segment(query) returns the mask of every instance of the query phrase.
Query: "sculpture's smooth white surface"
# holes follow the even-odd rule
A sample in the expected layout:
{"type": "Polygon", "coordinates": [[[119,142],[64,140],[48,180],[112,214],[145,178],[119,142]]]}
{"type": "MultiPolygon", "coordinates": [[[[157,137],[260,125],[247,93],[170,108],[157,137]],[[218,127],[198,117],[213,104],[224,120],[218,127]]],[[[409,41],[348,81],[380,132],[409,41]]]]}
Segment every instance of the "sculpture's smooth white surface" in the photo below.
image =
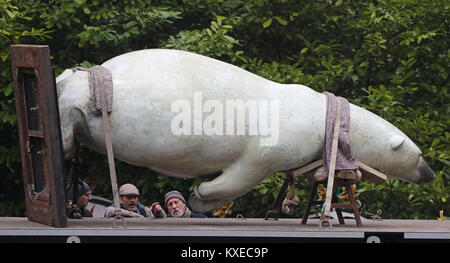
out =
{"type": "MultiPolygon", "coordinates": [[[[190,201],[195,211],[210,211],[246,193],[273,172],[301,167],[321,156],[324,144],[326,95],[314,91],[306,86],[279,84],[250,73],[238,67],[207,57],[183,51],[154,49],[132,52],[116,57],[102,64],[112,71],[114,88],[113,110],[110,116],[111,133],[115,157],[130,164],[147,167],[171,176],[190,178],[222,172],[220,176],[199,185],[197,194],[190,201]],[[225,100],[277,100],[279,104],[279,142],[273,146],[260,146],[261,136],[199,135],[174,135],[171,129],[172,120],[179,114],[170,110],[173,102],[180,99],[187,100],[194,106],[194,92],[201,93],[203,101],[216,100],[225,104],[225,100]]],[[[350,109],[350,141],[355,155],[358,160],[396,179],[421,184],[434,180],[434,173],[422,159],[420,149],[401,131],[373,113],[351,104],[350,109]]],[[[74,137],[95,151],[106,153],[101,117],[93,115],[89,108],[89,92],[87,72],[73,72],[67,70],[57,78],[58,95],[64,151],[67,158],[73,153],[74,137]]]]}

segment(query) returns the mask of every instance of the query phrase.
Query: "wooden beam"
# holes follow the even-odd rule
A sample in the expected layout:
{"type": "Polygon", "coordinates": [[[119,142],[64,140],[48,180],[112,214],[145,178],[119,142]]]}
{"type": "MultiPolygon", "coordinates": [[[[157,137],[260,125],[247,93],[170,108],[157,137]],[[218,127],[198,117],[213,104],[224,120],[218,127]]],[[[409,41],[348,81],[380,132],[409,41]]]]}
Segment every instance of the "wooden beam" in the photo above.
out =
{"type": "Polygon", "coordinates": [[[325,205],[322,217],[330,217],[330,212],[332,199],[332,195],[334,190],[334,186],[335,170],[338,146],[341,117],[341,102],[339,98],[337,98],[337,114],[334,126],[331,153],[329,161],[330,161],[328,169],[328,177],[326,197],[325,201],[325,205]]]}
{"type": "Polygon", "coordinates": [[[321,166],[323,166],[323,159],[316,161],[307,165],[292,171],[293,176],[299,176],[305,174],[305,173],[321,166]]]}
{"type": "Polygon", "coordinates": [[[361,162],[358,162],[362,176],[362,179],[370,181],[374,183],[382,183],[387,180],[387,176],[377,170],[376,170],[361,162]]]}

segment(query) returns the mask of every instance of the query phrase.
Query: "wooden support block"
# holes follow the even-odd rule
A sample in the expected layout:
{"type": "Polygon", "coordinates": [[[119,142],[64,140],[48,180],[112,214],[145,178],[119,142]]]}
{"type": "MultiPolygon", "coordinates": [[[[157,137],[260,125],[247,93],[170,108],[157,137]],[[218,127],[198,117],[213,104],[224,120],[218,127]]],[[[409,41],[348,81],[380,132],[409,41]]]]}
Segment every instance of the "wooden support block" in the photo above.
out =
{"type": "MultiPolygon", "coordinates": [[[[361,162],[358,162],[362,176],[361,180],[362,179],[367,180],[374,183],[382,183],[387,180],[387,176],[379,171],[372,168],[361,162]]],[[[323,166],[323,159],[321,159],[297,169],[293,170],[292,171],[293,176],[300,176],[306,174],[306,173],[323,166]]],[[[355,175],[351,175],[353,171],[340,171],[336,176],[336,178],[343,179],[356,179],[355,175]]]]}
{"type": "Polygon", "coordinates": [[[337,179],[347,179],[354,180],[356,179],[356,175],[355,171],[351,170],[341,170],[343,171],[339,171],[336,176],[337,179]]]}

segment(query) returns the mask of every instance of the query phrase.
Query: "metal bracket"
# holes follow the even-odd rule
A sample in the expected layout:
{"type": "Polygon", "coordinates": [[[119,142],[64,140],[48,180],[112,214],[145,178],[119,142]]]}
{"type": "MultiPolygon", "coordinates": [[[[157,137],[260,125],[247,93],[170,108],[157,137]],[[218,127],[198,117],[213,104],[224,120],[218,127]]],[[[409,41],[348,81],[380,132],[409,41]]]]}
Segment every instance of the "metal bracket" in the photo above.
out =
{"type": "Polygon", "coordinates": [[[121,214],[121,213],[120,209],[119,209],[115,211],[115,215],[113,219],[113,225],[112,223],[113,228],[122,228],[126,229],[127,227],[127,226],[126,222],[124,218],[121,214]]]}
{"type": "Polygon", "coordinates": [[[331,230],[332,226],[332,221],[330,217],[323,215],[322,215],[320,220],[319,221],[319,227],[321,230],[325,227],[329,227],[331,230]]]}
{"type": "Polygon", "coordinates": [[[246,220],[246,218],[241,214],[237,214],[236,218],[234,219],[241,220],[246,220]]]}
{"type": "Polygon", "coordinates": [[[280,208],[281,210],[281,206],[283,199],[283,197],[289,184],[294,181],[293,175],[291,171],[287,171],[284,180],[283,184],[275,200],[272,205],[272,209],[267,212],[265,216],[265,220],[269,220],[267,219],[272,218],[278,221],[279,213],[280,208]]]}

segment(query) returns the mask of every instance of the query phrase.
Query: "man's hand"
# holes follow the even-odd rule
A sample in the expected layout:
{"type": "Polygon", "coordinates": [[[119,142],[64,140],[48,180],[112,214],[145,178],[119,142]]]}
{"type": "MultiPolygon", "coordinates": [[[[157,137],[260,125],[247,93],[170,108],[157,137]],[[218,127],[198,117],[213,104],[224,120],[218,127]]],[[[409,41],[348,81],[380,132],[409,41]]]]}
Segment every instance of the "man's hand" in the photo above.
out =
{"type": "Polygon", "coordinates": [[[159,203],[160,202],[155,202],[151,205],[150,210],[153,214],[158,214],[160,213],[162,209],[159,203]]]}

